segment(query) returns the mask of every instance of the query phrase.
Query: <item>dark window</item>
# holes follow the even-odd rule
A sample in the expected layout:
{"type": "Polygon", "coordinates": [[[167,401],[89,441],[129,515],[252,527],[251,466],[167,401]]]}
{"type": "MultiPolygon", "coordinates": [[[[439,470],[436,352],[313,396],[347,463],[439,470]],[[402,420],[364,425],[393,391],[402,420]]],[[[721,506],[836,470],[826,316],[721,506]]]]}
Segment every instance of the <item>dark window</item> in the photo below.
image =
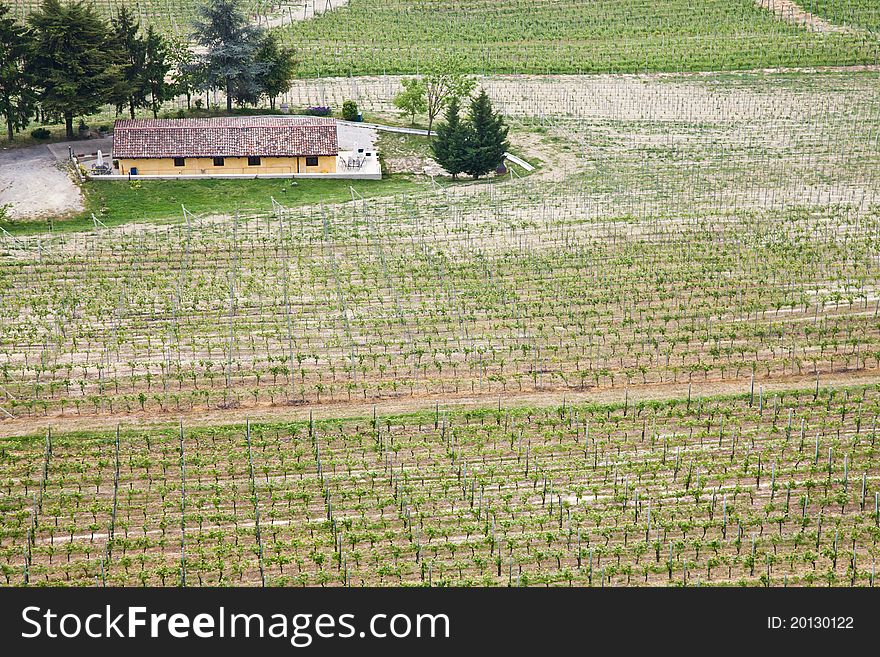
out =
{"type": "Polygon", "coordinates": [[[249,156],[248,159],[248,166],[260,166],[261,164],[261,158],[258,156],[249,156]]]}
{"type": "Polygon", "coordinates": [[[316,156],[308,156],[306,159],[306,166],[311,167],[319,166],[318,165],[318,157],[316,156]]]}
{"type": "Polygon", "coordinates": [[[213,160],[213,165],[216,167],[220,167],[224,166],[226,160],[222,157],[214,157],[213,160]]]}
{"type": "Polygon", "coordinates": [[[175,167],[184,167],[185,165],[185,158],[181,157],[175,157],[176,158],[173,158],[175,167]]]}

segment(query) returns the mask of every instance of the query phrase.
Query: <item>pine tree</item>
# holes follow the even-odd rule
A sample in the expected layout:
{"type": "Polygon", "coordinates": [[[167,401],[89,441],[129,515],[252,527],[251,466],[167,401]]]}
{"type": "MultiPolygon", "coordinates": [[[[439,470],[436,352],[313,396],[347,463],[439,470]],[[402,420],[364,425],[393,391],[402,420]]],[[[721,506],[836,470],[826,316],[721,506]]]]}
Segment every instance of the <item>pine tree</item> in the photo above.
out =
{"type": "Polygon", "coordinates": [[[472,100],[469,112],[469,120],[472,131],[472,139],[468,148],[467,160],[463,170],[474,178],[478,178],[498,168],[504,162],[504,155],[509,148],[507,140],[508,128],[504,123],[501,115],[494,112],[489,98],[484,89],[472,100]]]}
{"type": "Polygon", "coordinates": [[[470,150],[473,139],[471,127],[467,123],[462,121],[460,115],[460,105],[457,97],[453,96],[448,103],[445,115],[445,123],[438,125],[436,132],[436,137],[431,144],[432,153],[437,162],[455,179],[459,173],[464,172],[470,157],[470,150]]]}
{"type": "Polygon", "coordinates": [[[27,67],[29,55],[29,41],[30,37],[25,28],[18,24],[10,15],[10,10],[6,5],[0,4],[0,112],[6,124],[8,138],[12,141],[15,132],[27,126],[34,111],[35,103],[34,80],[27,67]]]}
{"type": "Polygon", "coordinates": [[[64,4],[57,0],[44,0],[40,8],[31,14],[28,20],[33,29],[34,34],[30,67],[37,81],[38,95],[42,108],[48,113],[58,113],[64,117],[68,139],[74,137],[73,118],[93,113],[109,101],[114,87],[121,75],[120,67],[112,58],[108,64],[107,52],[112,51],[108,24],[97,14],[93,5],[87,4],[81,0],[64,4]]]}

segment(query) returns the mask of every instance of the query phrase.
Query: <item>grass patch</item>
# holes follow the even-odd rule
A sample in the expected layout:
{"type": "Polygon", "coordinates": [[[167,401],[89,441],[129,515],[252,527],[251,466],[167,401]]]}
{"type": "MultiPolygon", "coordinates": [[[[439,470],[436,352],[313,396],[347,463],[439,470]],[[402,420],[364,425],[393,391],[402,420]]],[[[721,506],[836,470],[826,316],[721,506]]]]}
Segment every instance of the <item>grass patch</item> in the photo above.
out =
{"type": "Polygon", "coordinates": [[[425,136],[387,132],[380,131],[377,142],[377,148],[384,158],[410,157],[414,156],[421,157],[432,157],[430,140],[425,136]]]}
{"type": "Polygon", "coordinates": [[[43,232],[50,228],[56,231],[78,231],[93,229],[92,212],[107,226],[144,221],[182,220],[181,204],[194,214],[271,211],[271,197],[286,207],[293,207],[322,203],[334,204],[351,200],[351,188],[364,197],[390,196],[426,189],[430,184],[408,176],[394,175],[380,180],[294,179],[142,180],[131,183],[127,181],[89,181],[82,187],[86,198],[86,210],[83,214],[67,219],[54,219],[34,221],[9,221],[0,223],[3,228],[13,234],[31,234],[43,232]]]}

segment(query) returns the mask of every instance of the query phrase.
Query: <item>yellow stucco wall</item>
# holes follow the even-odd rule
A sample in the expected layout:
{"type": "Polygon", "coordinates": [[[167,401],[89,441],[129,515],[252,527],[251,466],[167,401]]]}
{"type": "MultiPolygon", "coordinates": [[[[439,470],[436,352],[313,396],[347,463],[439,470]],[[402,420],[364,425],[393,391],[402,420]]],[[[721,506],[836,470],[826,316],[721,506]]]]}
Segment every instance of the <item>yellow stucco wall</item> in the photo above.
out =
{"type": "Polygon", "coordinates": [[[132,167],[136,167],[139,175],[181,175],[264,174],[327,173],[336,173],[337,156],[318,156],[318,166],[310,167],[306,166],[306,157],[262,157],[260,166],[248,166],[248,157],[225,157],[223,166],[214,166],[213,158],[185,158],[185,167],[176,167],[172,158],[118,159],[120,174],[127,175],[132,167]]]}

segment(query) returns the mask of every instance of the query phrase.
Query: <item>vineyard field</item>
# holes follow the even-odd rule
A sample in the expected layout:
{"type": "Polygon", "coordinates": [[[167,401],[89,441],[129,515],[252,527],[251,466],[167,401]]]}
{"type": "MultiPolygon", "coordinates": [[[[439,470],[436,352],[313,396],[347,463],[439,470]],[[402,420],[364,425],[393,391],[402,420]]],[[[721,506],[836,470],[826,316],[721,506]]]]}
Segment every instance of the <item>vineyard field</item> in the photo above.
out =
{"type": "Polygon", "coordinates": [[[876,372],[880,366],[880,338],[877,253],[878,98],[873,74],[854,84],[829,75],[826,94],[786,91],[789,77],[761,84],[777,87],[773,94],[744,90],[741,81],[631,81],[629,97],[612,81],[619,103],[601,116],[602,87],[583,90],[596,104],[577,103],[582,116],[536,117],[530,106],[536,95],[559,93],[556,80],[531,82],[535,91],[517,114],[501,80],[493,89],[499,104],[522,123],[518,137],[546,161],[543,173],[489,185],[467,185],[391,197],[289,208],[266,198],[270,212],[229,215],[182,213],[161,223],[131,223],[118,228],[3,238],[6,257],[0,265],[0,375],[6,415],[37,419],[77,415],[160,414],[272,405],[572,390],[684,382],[817,377],[843,372],[876,372]],[[852,124],[835,110],[845,102],[860,120],[852,124]]]}
{"type": "MultiPolygon", "coordinates": [[[[273,101],[282,113],[348,115],[335,142],[321,121],[322,146],[286,136],[247,159],[250,165],[297,148],[379,159],[384,180],[253,178],[101,179],[91,151],[109,148],[113,106],[83,118],[78,142],[19,144],[0,161],[6,181],[27,181],[12,203],[41,194],[43,181],[23,168],[34,162],[57,168],[85,207],[54,217],[0,203],[0,586],[7,587],[395,587],[875,587],[880,529],[880,22],[876,2],[865,0],[505,0],[350,0],[309,15],[309,5],[247,1],[250,19],[275,29],[296,52],[296,77],[273,101]],[[462,98],[462,129],[435,94],[470,83],[473,74],[474,99],[462,98]],[[445,76],[410,84],[431,59],[445,76]],[[422,89],[439,114],[404,102],[422,89]]],[[[138,0],[136,13],[167,33],[187,34],[196,0],[138,0]]],[[[221,116],[226,98],[216,88],[156,107],[161,117],[221,116]]],[[[185,160],[177,143],[141,154],[185,160]]],[[[213,165],[224,166],[227,146],[217,136],[213,165]]],[[[25,17],[36,2],[18,0],[15,16],[25,17]]]]}
{"type": "MultiPolygon", "coordinates": [[[[587,3],[568,0],[521,0],[465,2],[458,0],[354,0],[305,20],[311,1],[281,2],[242,0],[253,20],[277,28],[297,51],[298,71],[301,76],[404,74],[416,73],[438,58],[464,70],[479,74],[715,71],[786,67],[878,64],[878,9],[871,0],[810,0],[788,4],[807,12],[806,17],[784,8],[779,15],[753,0],[595,0],[587,3]],[[830,22],[832,29],[817,28],[816,21],[830,22]]],[[[144,23],[186,37],[199,2],[195,0],[141,0],[130,6],[144,23]]],[[[14,0],[12,10],[21,18],[39,4],[34,0],[14,0]]],[[[115,11],[118,0],[99,0],[96,5],[109,15],[115,11]]]]}
{"type": "Polygon", "coordinates": [[[208,428],[51,435],[0,441],[0,485],[4,490],[0,551],[5,584],[58,585],[433,585],[545,586],[738,585],[874,585],[879,532],[877,423],[880,389],[873,387],[836,390],[807,390],[666,402],[446,412],[352,420],[208,428]]]}

